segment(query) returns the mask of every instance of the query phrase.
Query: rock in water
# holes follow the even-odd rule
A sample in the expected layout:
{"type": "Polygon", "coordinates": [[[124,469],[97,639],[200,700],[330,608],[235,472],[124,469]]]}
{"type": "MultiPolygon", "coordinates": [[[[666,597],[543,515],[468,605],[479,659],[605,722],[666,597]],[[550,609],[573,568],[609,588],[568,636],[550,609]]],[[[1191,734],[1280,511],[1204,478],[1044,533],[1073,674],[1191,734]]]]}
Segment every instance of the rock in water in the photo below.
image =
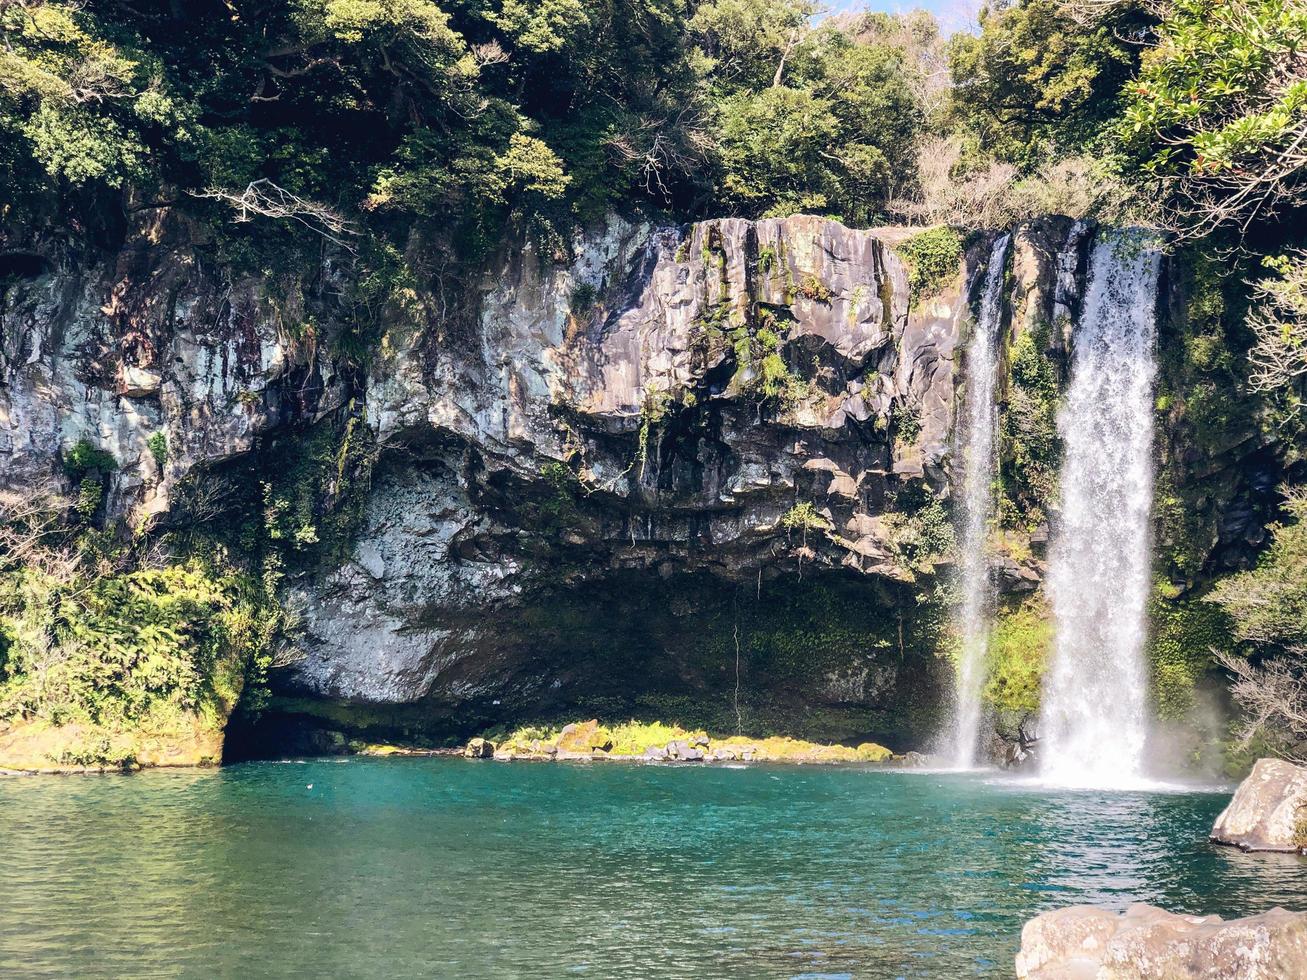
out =
{"type": "Polygon", "coordinates": [[[464,755],[469,758],[475,758],[480,759],[493,757],[495,752],[495,745],[484,738],[477,737],[470,740],[464,750],[464,755]]]}
{"type": "Polygon", "coordinates": [[[1230,803],[1216,820],[1211,833],[1211,841],[1237,846],[1246,851],[1302,852],[1307,844],[1307,790],[1307,768],[1281,760],[1265,758],[1257,761],[1248,777],[1240,784],[1230,803]]]}
{"type": "Polygon", "coordinates": [[[1030,980],[1139,980],[1205,978],[1228,980],[1265,980],[1307,976],[1307,913],[1290,912],[1278,907],[1253,916],[1226,921],[1217,916],[1179,915],[1151,906],[1136,903],[1121,915],[1108,908],[1076,906],[1043,913],[1023,926],[1021,950],[1016,959],[1016,976],[1030,980]]]}

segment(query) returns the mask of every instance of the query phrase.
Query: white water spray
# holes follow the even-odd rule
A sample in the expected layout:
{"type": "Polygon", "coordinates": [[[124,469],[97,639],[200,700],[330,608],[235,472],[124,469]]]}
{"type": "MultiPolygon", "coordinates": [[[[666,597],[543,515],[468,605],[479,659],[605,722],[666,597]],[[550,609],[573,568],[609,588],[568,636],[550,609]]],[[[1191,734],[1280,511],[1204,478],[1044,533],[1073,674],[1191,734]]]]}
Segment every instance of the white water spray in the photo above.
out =
{"type": "Polygon", "coordinates": [[[1112,788],[1140,784],[1147,724],[1144,648],[1149,572],[1152,485],[1155,313],[1160,253],[1138,234],[1102,232],[1092,251],[1086,299],[1073,345],[1072,377],[1059,421],[1066,449],[1061,478],[1061,512],[1051,550],[1047,585],[1056,627],[1053,657],[1044,684],[1040,755],[1043,779],[1058,785],[1112,788]]]}
{"type": "Polygon", "coordinates": [[[956,619],[962,642],[956,680],[952,742],[954,766],[970,769],[976,760],[981,714],[981,698],[988,648],[988,631],[992,594],[987,537],[994,504],[992,488],[996,465],[997,382],[1003,306],[1004,267],[1010,237],[1004,234],[993,244],[985,279],[975,331],[966,353],[966,394],[959,436],[963,469],[960,500],[958,584],[962,593],[956,619]]]}

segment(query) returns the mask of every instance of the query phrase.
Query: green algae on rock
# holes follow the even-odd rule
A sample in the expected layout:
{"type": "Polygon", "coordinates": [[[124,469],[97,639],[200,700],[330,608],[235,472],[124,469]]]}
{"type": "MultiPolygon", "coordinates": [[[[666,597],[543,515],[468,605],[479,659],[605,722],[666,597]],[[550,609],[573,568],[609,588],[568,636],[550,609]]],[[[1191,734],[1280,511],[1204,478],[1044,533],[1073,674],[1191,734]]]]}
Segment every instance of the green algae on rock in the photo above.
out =
{"type": "Polygon", "coordinates": [[[472,739],[465,753],[472,757],[484,757],[485,746],[491,745],[495,760],[589,760],[593,759],[700,762],[743,761],[819,764],[842,763],[884,763],[895,757],[889,749],[868,741],[854,747],[819,743],[781,736],[751,738],[741,735],[718,737],[661,722],[643,723],[633,721],[608,727],[595,719],[567,724],[558,730],[522,727],[496,744],[482,738],[472,739]]]}

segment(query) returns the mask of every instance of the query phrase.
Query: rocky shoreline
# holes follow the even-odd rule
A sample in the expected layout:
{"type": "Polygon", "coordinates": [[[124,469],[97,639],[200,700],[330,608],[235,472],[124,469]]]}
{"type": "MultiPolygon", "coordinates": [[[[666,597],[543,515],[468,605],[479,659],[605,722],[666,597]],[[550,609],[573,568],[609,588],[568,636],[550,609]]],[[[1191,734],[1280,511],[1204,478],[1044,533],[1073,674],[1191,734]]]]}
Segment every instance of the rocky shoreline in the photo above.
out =
{"type": "MultiPolygon", "coordinates": [[[[1114,909],[1087,905],[1072,906],[1043,913],[1025,923],[1015,967],[1020,980],[1066,980],[1070,978],[1194,978],[1221,977],[1236,980],[1307,976],[1307,913],[1276,908],[1242,918],[1177,914],[1150,905],[1134,904],[1120,914],[1114,909]]],[[[1284,760],[1260,758],[1215,822],[1208,839],[1211,843],[1238,847],[1247,852],[1307,853],[1307,768],[1284,760]]]]}
{"type": "Polygon", "coordinates": [[[780,736],[753,738],[744,736],[712,737],[701,731],[690,732],[672,725],[634,723],[610,727],[595,719],[567,724],[556,732],[528,728],[519,730],[497,741],[483,737],[472,738],[461,753],[469,758],[505,761],[590,761],[599,760],[656,763],[777,762],[826,765],[864,763],[915,768],[929,764],[929,757],[915,751],[899,755],[876,743],[866,741],[855,746],[819,743],[780,736]]]}

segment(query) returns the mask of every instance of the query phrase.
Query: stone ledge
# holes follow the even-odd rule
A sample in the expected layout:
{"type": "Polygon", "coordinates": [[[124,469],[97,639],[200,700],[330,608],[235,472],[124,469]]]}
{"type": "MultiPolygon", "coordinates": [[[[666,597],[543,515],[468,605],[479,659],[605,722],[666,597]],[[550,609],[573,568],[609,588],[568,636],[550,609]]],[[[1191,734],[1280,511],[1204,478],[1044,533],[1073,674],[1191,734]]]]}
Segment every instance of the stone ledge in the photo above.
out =
{"type": "Polygon", "coordinates": [[[1021,949],[1016,958],[1016,976],[1025,980],[1184,980],[1218,977],[1228,980],[1263,980],[1307,976],[1307,913],[1290,912],[1278,907],[1256,915],[1226,921],[1217,916],[1197,916],[1174,914],[1153,906],[1136,903],[1120,914],[1111,909],[1091,906],[1075,906],[1044,913],[1027,922],[1023,928],[1021,949]]]}

